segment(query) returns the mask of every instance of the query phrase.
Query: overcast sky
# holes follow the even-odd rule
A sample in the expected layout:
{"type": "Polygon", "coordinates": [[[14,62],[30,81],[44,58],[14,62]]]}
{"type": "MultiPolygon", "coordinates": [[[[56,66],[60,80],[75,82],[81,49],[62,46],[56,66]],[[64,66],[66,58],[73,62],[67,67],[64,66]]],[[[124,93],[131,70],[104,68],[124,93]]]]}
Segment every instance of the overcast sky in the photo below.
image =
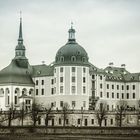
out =
{"type": "Polygon", "coordinates": [[[31,65],[37,64],[41,64],[43,60],[47,65],[54,61],[57,50],[67,42],[68,36],[68,30],[70,26],[71,21],[73,21],[76,32],[76,39],[79,44],[84,47],[87,52],[89,57],[89,61],[96,66],[100,68],[105,68],[109,62],[113,62],[115,66],[119,66],[122,64],[126,64],[127,71],[134,72],[140,72],[140,0],[0,0],[0,69],[1,69],[8,65],[14,56],[14,50],[17,43],[19,24],[19,11],[22,10],[23,24],[23,32],[24,44],[26,48],[26,53],[28,58],[31,65]]]}

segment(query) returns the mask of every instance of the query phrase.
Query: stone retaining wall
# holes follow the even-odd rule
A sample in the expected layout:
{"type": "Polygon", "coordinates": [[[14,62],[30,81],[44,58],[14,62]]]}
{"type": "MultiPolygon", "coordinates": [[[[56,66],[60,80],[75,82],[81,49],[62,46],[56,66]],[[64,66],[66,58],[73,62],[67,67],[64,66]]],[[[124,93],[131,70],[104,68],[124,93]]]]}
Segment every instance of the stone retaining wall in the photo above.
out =
{"type": "Polygon", "coordinates": [[[16,134],[20,135],[25,134],[36,134],[59,135],[63,135],[61,134],[68,135],[80,135],[78,134],[87,135],[135,135],[140,136],[140,127],[121,127],[123,128],[115,127],[83,127],[9,127],[0,127],[0,135],[12,134],[16,134]]]}

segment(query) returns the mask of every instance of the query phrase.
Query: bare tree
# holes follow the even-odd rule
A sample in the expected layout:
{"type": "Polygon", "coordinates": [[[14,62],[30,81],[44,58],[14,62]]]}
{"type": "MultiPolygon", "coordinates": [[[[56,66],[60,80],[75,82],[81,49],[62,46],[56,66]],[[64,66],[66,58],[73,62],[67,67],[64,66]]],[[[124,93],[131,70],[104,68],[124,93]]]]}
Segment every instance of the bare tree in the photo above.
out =
{"type": "Polygon", "coordinates": [[[137,103],[137,123],[139,126],[140,116],[140,100],[138,100],[137,103]]]}
{"type": "Polygon", "coordinates": [[[62,107],[62,114],[63,122],[63,126],[67,125],[66,124],[66,121],[68,118],[69,109],[70,107],[68,103],[66,102],[65,102],[62,107]]]}
{"type": "Polygon", "coordinates": [[[48,126],[48,121],[53,117],[50,115],[52,110],[52,106],[47,105],[46,109],[45,107],[45,115],[46,113],[45,121],[45,125],[48,126]]]}
{"type": "Polygon", "coordinates": [[[99,126],[101,127],[102,125],[103,120],[105,120],[107,116],[106,117],[107,113],[107,109],[106,104],[107,103],[104,102],[100,103],[100,104],[95,111],[96,115],[96,117],[98,121],[99,126]]]}
{"type": "Polygon", "coordinates": [[[12,102],[10,105],[9,111],[8,109],[7,113],[8,125],[10,128],[12,120],[15,119],[15,113],[16,109],[14,107],[12,102]]]}
{"type": "Polygon", "coordinates": [[[118,103],[116,111],[116,116],[117,124],[120,128],[122,126],[122,122],[125,117],[127,109],[127,101],[123,100],[120,100],[118,103]]]}
{"type": "Polygon", "coordinates": [[[41,105],[38,104],[34,102],[33,101],[31,113],[31,118],[33,122],[33,126],[36,126],[36,122],[38,121],[38,115],[41,110],[42,106],[41,108],[41,105]]]}

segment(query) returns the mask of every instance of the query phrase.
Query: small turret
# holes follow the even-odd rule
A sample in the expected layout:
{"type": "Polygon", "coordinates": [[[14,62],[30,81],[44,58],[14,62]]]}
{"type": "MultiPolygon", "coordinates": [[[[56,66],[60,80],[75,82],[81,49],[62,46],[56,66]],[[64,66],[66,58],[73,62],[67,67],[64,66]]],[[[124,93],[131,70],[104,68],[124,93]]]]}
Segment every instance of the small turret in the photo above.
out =
{"type": "Polygon", "coordinates": [[[68,41],[71,42],[75,42],[76,41],[75,36],[75,29],[73,29],[73,23],[71,21],[71,27],[68,32],[69,32],[69,36],[68,41]]]}

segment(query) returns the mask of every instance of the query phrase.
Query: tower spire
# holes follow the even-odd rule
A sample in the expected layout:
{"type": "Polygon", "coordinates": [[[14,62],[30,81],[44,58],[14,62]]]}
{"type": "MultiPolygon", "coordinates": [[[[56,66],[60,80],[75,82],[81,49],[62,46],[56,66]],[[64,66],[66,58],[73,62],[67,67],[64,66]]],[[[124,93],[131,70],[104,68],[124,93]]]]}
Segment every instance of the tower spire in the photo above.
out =
{"type": "Polygon", "coordinates": [[[23,43],[22,30],[22,21],[21,10],[20,13],[20,19],[19,32],[18,43],[15,49],[15,57],[16,59],[20,57],[24,58],[25,56],[25,47],[23,43]]]}
{"type": "Polygon", "coordinates": [[[71,27],[68,32],[69,32],[69,36],[68,41],[71,42],[75,42],[76,38],[75,40],[75,29],[73,27],[73,22],[71,22],[71,27]]]}
{"type": "Polygon", "coordinates": [[[22,12],[20,10],[20,20],[19,33],[18,44],[23,44],[22,29],[22,12]]]}

